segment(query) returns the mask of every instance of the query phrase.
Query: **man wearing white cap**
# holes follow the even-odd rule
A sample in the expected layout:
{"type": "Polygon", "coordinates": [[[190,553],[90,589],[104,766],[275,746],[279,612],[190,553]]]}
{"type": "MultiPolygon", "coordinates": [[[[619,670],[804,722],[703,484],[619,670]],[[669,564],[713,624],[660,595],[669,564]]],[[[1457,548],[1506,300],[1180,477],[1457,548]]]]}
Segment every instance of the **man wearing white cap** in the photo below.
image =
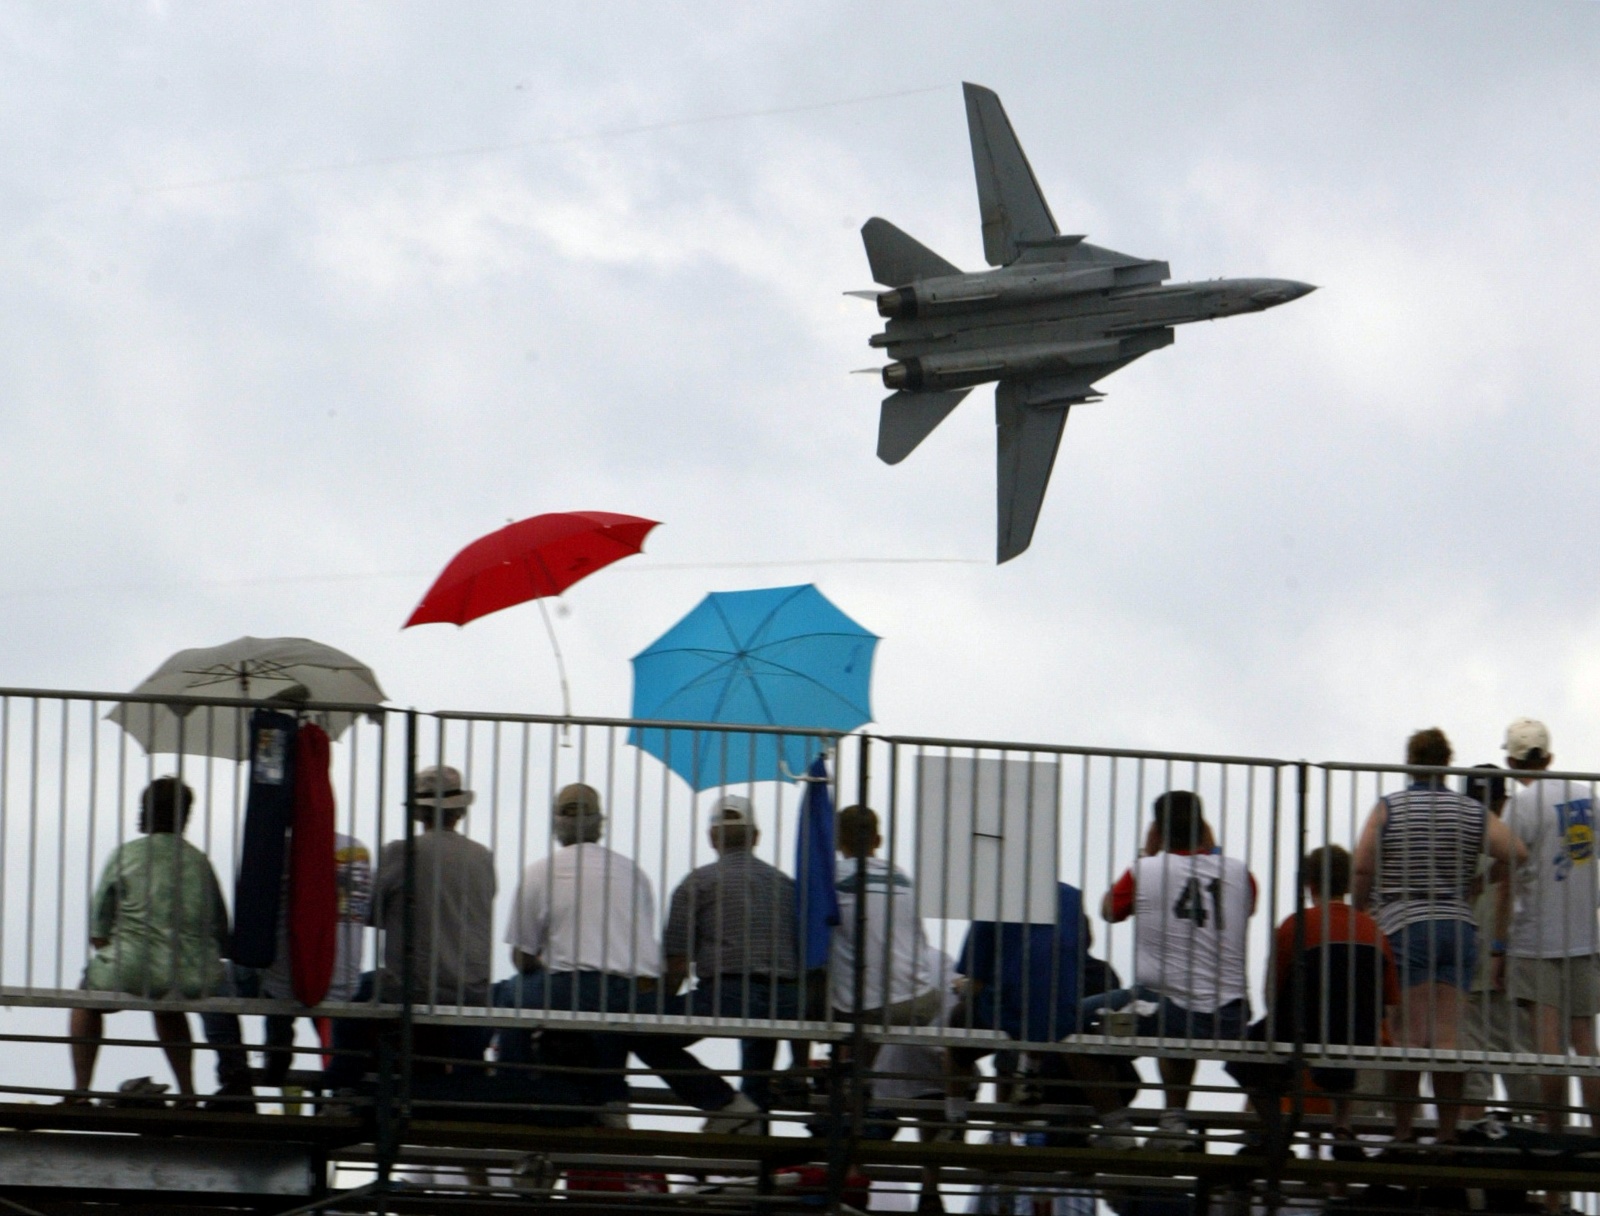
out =
{"type": "MultiPolygon", "coordinates": [[[[1508,767],[1519,772],[1513,796],[1503,818],[1528,849],[1528,860],[1514,874],[1510,884],[1515,900],[1506,941],[1494,943],[1498,972],[1503,965],[1508,995],[1532,1013],[1536,1050],[1543,1054],[1596,1056],[1595,1017],[1600,1011],[1600,968],[1596,959],[1596,910],[1600,895],[1595,858],[1595,798],[1591,784],[1536,776],[1552,764],[1549,731],[1540,721],[1520,717],[1508,727],[1504,744],[1508,767]]],[[[1569,1082],[1565,1074],[1541,1077],[1544,1122],[1554,1130],[1564,1125],[1569,1082]]],[[[1594,1123],[1600,1128],[1600,1078],[1581,1078],[1582,1097],[1594,1123]]]]}
{"type": "MultiPolygon", "coordinates": [[[[552,830],[560,847],[527,866],[518,888],[506,934],[518,974],[494,987],[498,1007],[616,1013],[679,1012],[659,987],[660,957],[655,935],[655,896],[649,879],[631,859],[599,843],[605,823],[599,793],[588,784],[574,783],[560,789],[553,805],[552,830]]],[[[575,1056],[606,1074],[602,1089],[612,1103],[626,1098],[622,1072],[630,1049],[685,1102],[711,1114],[705,1130],[716,1132],[753,1131],[760,1109],[687,1051],[688,1039],[665,1035],[597,1033],[554,1039],[563,1046],[561,1063],[570,1063],[575,1056]]],[[[501,1061],[512,1064],[532,1062],[529,1033],[514,1030],[500,1034],[501,1061]]],[[[548,1051],[553,1036],[546,1032],[543,1045],[548,1051]]]]}
{"type": "MultiPolygon", "coordinates": [[[[717,859],[692,871],[674,891],[662,944],[666,962],[665,985],[669,995],[676,993],[692,963],[697,982],[688,999],[688,1012],[697,1016],[795,1019],[800,1013],[796,954],[795,891],[794,880],[753,854],[759,837],[749,798],[731,793],[719,799],[711,812],[709,834],[717,859]]],[[[742,1091],[764,1109],[769,1108],[777,1042],[774,1038],[741,1039],[742,1091]]]]}

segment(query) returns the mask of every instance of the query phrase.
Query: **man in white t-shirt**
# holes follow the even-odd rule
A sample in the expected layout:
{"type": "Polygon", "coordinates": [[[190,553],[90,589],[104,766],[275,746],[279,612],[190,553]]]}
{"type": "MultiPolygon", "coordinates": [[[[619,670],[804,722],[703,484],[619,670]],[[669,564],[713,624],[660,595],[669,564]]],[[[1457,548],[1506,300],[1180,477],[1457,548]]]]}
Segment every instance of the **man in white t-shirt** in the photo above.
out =
{"type": "MultiPolygon", "coordinates": [[[[1504,952],[1503,968],[1509,996],[1532,1014],[1536,1050],[1543,1054],[1596,1056],[1595,1017],[1600,1011],[1600,966],[1596,959],[1596,911],[1600,896],[1595,857],[1595,791],[1590,784],[1533,775],[1551,767],[1549,730],[1539,721],[1522,717],[1508,727],[1504,746],[1509,767],[1519,772],[1503,821],[1527,847],[1528,859],[1515,873],[1510,885],[1515,901],[1506,942],[1495,942],[1494,953],[1504,952]]],[[[1564,1074],[1540,1077],[1543,1122],[1554,1131],[1564,1125],[1569,1081],[1564,1074]]],[[[1600,1130],[1600,1077],[1581,1078],[1582,1099],[1600,1130]]]]}
{"type": "MultiPolygon", "coordinates": [[[[1256,905],[1257,883],[1243,862],[1222,855],[1204,818],[1199,795],[1179,789],[1156,797],[1142,856],[1120,877],[1103,900],[1102,913],[1109,923],[1135,918],[1135,987],[1088,998],[1081,1009],[1085,1026],[1106,1011],[1134,1007],[1139,1036],[1203,1039],[1243,1039],[1249,1020],[1246,969],[1247,925],[1256,905]]],[[[1188,1137],[1186,1111],[1196,1066],[1193,1058],[1160,1057],[1158,1064],[1166,1095],[1160,1125],[1164,1134],[1188,1137]]],[[[1103,1124],[1116,1136],[1125,1135],[1126,1110],[1101,1110],[1103,1124]]],[[[1082,1080],[1101,1082],[1104,1062],[1086,1063],[1078,1070],[1082,1080]]],[[[1090,1091],[1098,1107],[1105,1104],[1090,1091]]]]}
{"type": "MultiPolygon", "coordinates": [[[[586,784],[574,783],[558,792],[553,810],[553,831],[560,848],[528,865],[517,890],[506,935],[518,974],[495,985],[494,1004],[506,1008],[621,1013],[679,1012],[660,987],[661,959],[655,932],[656,899],[650,881],[633,861],[599,843],[605,821],[598,792],[586,784]]],[[[542,1041],[544,1059],[570,1063],[580,1060],[604,1071],[605,1101],[616,1102],[626,1097],[622,1071],[630,1050],[689,1104],[714,1114],[707,1122],[707,1131],[759,1131],[760,1108],[699,1062],[678,1037],[655,1034],[547,1034],[542,1041]]],[[[531,1033],[523,1031],[500,1032],[500,1061],[513,1065],[533,1062],[531,1033]]]]}
{"type": "MultiPolygon", "coordinates": [[[[909,876],[875,855],[882,842],[877,814],[865,806],[849,806],[838,814],[835,845],[845,861],[838,868],[836,885],[841,919],[833,931],[831,949],[831,998],[836,1020],[863,1022],[868,1026],[930,1024],[943,1010],[951,977],[941,969],[940,956],[929,944],[916,908],[915,889],[909,876]],[[864,861],[865,919],[863,997],[858,1011],[856,997],[856,908],[863,889],[860,862],[864,861]]],[[[865,1066],[871,1067],[877,1044],[868,1044],[865,1066]]]]}

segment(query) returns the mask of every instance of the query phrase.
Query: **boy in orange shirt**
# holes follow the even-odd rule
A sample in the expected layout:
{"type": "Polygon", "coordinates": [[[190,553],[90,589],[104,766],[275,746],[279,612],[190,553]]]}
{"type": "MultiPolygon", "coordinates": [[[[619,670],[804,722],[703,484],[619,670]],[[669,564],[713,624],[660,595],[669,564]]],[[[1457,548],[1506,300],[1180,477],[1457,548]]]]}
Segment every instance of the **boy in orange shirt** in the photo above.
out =
{"type": "MultiPolygon", "coordinates": [[[[1303,860],[1303,882],[1309,905],[1278,926],[1266,981],[1267,1017],[1251,1026],[1248,1038],[1259,1041],[1303,1042],[1313,1054],[1324,1045],[1376,1046],[1381,1040],[1385,1007],[1399,1003],[1399,981],[1390,944],[1371,916],[1346,902],[1351,880],[1351,854],[1335,844],[1316,849],[1303,860]]],[[[1280,1098],[1292,1089],[1293,1079],[1289,1065],[1233,1062],[1226,1069],[1245,1088],[1272,1138],[1281,1128],[1280,1098]]],[[[1363,1157],[1350,1125],[1350,1094],[1355,1082],[1355,1069],[1312,1066],[1310,1073],[1316,1087],[1333,1098],[1335,1160],[1357,1160],[1363,1157]]]]}

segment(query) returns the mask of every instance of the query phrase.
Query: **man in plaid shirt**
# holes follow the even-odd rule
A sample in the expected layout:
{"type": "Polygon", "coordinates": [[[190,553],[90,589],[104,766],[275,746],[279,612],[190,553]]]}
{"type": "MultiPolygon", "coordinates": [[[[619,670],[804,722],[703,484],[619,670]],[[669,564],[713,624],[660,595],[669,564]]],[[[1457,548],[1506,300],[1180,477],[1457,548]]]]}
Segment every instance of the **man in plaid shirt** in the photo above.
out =
{"type": "MultiPolygon", "coordinates": [[[[705,1016],[793,1019],[799,1016],[794,880],[753,854],[759,837],[748,798],[726,794],[712,810],[709,839],[718,859],[691,872],[673,893],[663,940],[666,992],[675,993],[693,965],[697,983],[687,999],[686,1014],[705,1016]]],[[[742,1091],[764,1109],[769,1109],[777,1040],[772,1038],[741,1039],[742,1091]]]]}

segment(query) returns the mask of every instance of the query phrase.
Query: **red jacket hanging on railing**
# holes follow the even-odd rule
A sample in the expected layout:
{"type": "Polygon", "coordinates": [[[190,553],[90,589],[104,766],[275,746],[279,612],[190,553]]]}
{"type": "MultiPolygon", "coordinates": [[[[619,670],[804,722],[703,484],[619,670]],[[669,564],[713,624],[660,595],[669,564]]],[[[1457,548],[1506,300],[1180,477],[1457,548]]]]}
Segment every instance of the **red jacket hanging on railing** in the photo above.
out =
{"type": "Polygon", "coordinates": [[[290,969],[295,997],[307,1006],[319,1004],[327,994],[336,959],[338,902],[336,878],[334,797],[329,776],[330,742],[324,729],[307,723],[298,732],[295,757],[293,827],[290,843],[289,916],[290,969]]]}

